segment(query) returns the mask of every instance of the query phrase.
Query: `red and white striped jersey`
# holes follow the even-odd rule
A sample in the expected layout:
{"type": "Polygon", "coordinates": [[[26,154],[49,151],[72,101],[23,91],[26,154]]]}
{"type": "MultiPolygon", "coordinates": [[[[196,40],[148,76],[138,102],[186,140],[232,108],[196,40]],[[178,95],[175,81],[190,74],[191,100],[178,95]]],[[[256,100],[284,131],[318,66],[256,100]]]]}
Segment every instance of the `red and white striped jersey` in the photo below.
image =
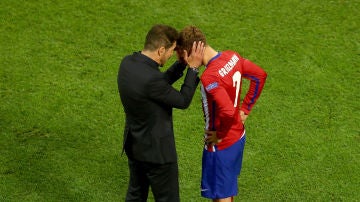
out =
{"type": "Polygon", "coordinates": [[[223,140],[215,146],[217,147],[208,148],[205,144],[205,148],[211,151],[215,149],[221,150],[227,148],[241,138],[245,131],[239,112],[240,109],[248,115],[256,102],[262,91],[267,75],[265,71],[250,61],[241,57],[239,54],[233,51],[224,51],[219,53],[209,61],[201,77],[201,86],[202,102],[205,121],[205,129],[208,130],[216,131],[218,138],[223,140]],[[244,78],[250,80],[250,86],[242,102],[240,98],[241,93],[242,79],[244,78]]]}

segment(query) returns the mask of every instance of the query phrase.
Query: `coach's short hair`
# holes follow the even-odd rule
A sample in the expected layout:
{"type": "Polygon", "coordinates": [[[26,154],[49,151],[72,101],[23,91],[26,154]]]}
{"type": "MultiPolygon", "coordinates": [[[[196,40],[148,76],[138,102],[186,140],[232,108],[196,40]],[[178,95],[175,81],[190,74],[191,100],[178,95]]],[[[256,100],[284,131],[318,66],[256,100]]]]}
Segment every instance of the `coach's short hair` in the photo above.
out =
{"type": "Polygon", "coordinates": [[[165,47],[167,49],[171,47],[177,40],[179,35],[178,31],[174,28],[170,26],[166,25],[158,24],[152,27],[149,31],[146,36],[144,47],[145,50],[148,50],[153,51],[161,47],[165,47]]]}

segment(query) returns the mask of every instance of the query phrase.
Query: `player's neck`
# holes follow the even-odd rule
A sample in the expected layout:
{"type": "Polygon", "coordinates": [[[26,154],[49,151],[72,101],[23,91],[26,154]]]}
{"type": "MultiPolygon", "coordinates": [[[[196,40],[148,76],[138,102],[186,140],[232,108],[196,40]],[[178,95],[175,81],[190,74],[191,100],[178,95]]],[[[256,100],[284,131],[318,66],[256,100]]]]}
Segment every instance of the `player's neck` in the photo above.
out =
{"type": "Polygon", "coordinates": [[[213,48],[208,45],[207,45],[204,52],[203,64],[206,66],[210,60],[218,54],[218,52],[213,49],[213,48]]]}

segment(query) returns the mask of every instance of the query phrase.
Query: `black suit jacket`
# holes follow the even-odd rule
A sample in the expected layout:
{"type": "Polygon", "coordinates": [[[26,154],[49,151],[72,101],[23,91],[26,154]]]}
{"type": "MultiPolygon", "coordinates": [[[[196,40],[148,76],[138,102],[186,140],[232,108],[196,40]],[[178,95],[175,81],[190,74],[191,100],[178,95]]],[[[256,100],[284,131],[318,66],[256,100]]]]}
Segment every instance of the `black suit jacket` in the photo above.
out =
{"type": "Polygon", "coordinates": [[[126,120],[124,132],[124,142],[123,147],[128,157],[139,161],[155,163],[161,163],[176,162],[177,160],[173,128],[172,113],[173,108],[185,109],[189,106],[199,81],[197,74],[194,70],[188,69],[184,82],[179,91],[172,87],[171,85],[182,76],[186,65],[176,62],[165,72],[160,72],[158,63],[137,51],[136,53],[126,56],[121,62],[118,75],[118,87],[121,100],[126,116],[126,120]]]}

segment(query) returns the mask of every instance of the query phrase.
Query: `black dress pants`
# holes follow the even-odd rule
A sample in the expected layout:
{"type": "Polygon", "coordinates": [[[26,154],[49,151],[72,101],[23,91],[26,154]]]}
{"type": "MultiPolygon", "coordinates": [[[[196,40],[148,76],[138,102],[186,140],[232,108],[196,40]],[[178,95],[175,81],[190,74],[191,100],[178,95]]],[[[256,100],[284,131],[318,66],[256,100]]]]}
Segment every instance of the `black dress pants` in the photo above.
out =
{"type": "Polygon", "coordinates": [[[130,174],[130,177],[128,189],[126,197],[126,202],[146,202],[148,197],[149,187],[151,187],[152,192],[154,196],[156,202],[180,202],[179,195],[178,166],[177,162],[172,163],[160,164],[156,164],[144,162],[137,161],[133,159],[128,158],[128,162],[130,174]]]}

